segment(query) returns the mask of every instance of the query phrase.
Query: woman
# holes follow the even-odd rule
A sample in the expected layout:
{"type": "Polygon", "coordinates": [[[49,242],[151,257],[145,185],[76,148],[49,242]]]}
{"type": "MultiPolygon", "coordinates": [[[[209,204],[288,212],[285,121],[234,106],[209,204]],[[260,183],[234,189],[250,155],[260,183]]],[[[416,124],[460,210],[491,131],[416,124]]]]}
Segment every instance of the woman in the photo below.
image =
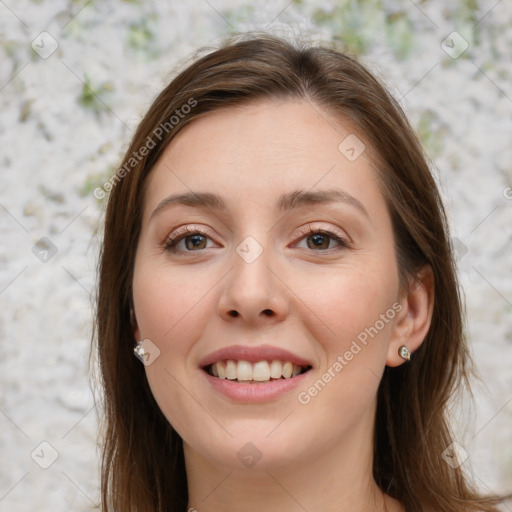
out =
{"type": "Polygon", "coordinates": [[[111,186],[101,262],[97,318],[98,347],[104,391],[105,420],[102,477],[103,506],[105,511],[270,511],[274,510],[429,511],[494,511],[497,499],[480,497],[463,474],[463,451],[452,439],[446,417],[448,399],[467,376],[468,353],[463,337],[461,306],[443,206],[419,143],[399,106],[361,64],[332,47],[298,46],[264,35],[234,41],[194,62],[170,83],[153,103],[138,129],[111,186]]]}

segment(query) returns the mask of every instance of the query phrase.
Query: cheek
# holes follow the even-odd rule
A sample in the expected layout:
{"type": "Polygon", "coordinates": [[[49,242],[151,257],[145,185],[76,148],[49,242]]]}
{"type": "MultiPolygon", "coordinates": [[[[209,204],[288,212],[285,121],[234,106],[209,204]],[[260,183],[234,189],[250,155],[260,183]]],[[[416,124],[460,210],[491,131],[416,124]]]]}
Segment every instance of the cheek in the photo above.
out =
{"type": "Polygon", "coordinates": [[[135,266],[133,285],[133,299],[141,339],[150,339],[161,351],[152,364],[145,367],[146,375],[153,395],[160,408],[178,433],[185,439],[190,435],[190,425],[202,425],[204,421],[202,409],[190,407],[190,397],[188,393],[191,372],[197,370],[187,366],[188,354],[196,342],[203,335],[214,307],[211,294],[206,293],[216,282],[210,273],[204,273],[161,265],[152,265],[147,261],[135,266]],[[185,416],[182,411],[188,411],[185,416]]]}
{"type": "MultiPolygon", "coordinates": [[[[387,336],[391,330],[394,313],[392,305],[396,297],[398,279],[391,266],[386,272],[381,271],[380,265],[365,265],[359,268],[355,267],[332,271],[313,277],[309,274],[296,282],[297,295],[304,298],[305,308],[303,318],[309,318],[309,328],[317,334],[317,338],[323,340],[328,349],[329,357],[333,358],[333,353],[341,354],[350,347],[352,341],[357,339],[364,340],[365,333],[376,324],[380,338],[387,336]],[[380,317],[389,312],[384,321],[380,317]]],[[[371,339],[378,339],[373,330],[371,339]]]]}
{"type": "Polygon", "coordinates": [[[367,418],[370,423],[379,384],[385,365],[389,337],[392,329],[395,312],[392,308],[392,302],[387,302],[371,285],[367,288],[362,286],[365,281],[359,281],[359,286],[350,287],[346,281],[344,292],[332,288],[333,300],[324,302],[324,322],[329,325],[329,334],[321,338],[317,329],[317,339],[322,342],[323,359],[314,379],[298,391],[297,399],[300,404],[303,421],[315,423],[319,421],[324,425],[333,425],[323,431],[326,438],[338,436],[340,431],[347,431],[360,425],[363,418],[367,418]],[[380,319],[381,314],[385,315],[386,322],[380,319]]]}
{"type": "MultiPolygon", "coordinates": [[[[391,262],[369,257],[361,267],[356,265],[318,280],[308,278],[309,292],[307,305],[314,314],[310,313],[311,322],[310,328],[322,342],[325,359],[312,386],[301,390],[299,401],[308,413],[327,422],[339,423],[342,416],[346,428],[353,424],[371,409],[385,364],[389,340],[397,313],[394,308],[398,287],[398,279],[395,265],[391,262]],[[315,316],[322,320],[315,322],[315,316]],[[311,327],[316,324],[322,327],[311,327]]],[[[303,294],[307,285],[305,280],[303,294]]]]}
{"type": "Polygon", "coordinates": [[[152,268],[148,265],[135,266],[133,289],[133,296],[138,326],[142,337],[150,339],[158,344],[163,344],[162,348],[171,344],[176,348],[181,345],[183,340],[190,339],[196,331],[199,336],[201,319],[207,319],[203,313],[205,308],[212,308],[210,297],[205,292],[215,284],[208,282],[208,276],[194,271],[167,267],[160,265],[152,268]]]}

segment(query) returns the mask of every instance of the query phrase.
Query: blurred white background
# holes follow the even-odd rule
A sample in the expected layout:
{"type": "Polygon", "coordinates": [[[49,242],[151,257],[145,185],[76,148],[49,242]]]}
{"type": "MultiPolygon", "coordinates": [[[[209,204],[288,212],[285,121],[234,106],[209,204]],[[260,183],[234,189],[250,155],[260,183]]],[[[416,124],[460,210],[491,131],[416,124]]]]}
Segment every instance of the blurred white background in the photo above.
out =
{"type": "Polygon", "coordinates": [[[114,172],[138,122],[158,92],[199,47],[215,45],[231,34],[251,29],[323,39],[340,39],[385,81],[400,102],[424,142],[448,208],[468,311],[468,336],[482,382],[475,384],[476,406],[473,417],[455,415],[454,424],[458,441],[469,456],[464,463],[484,492],[512,491],[512,5],[509,1],[375,0],[239,1],[229,0],[164,1],[0,0],[0,318],[0,511],[88,511],[98,503],[98,459],[96,436],[99,417],[89,385],[88,365],[96,266],[104,204],[91,193],[114,172]]]}

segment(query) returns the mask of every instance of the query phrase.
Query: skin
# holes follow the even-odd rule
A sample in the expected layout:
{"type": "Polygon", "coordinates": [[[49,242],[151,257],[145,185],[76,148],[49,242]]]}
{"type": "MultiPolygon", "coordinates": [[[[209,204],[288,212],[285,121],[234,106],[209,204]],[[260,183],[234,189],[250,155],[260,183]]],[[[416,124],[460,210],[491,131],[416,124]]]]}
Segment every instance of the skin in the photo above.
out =
{"type": "Polygon", "coordinates": [[[432,275],[427,266],[409,290],[400,289],[390,216],[367,151],[351,163],[337,148],[352,131],[348,124],[305,101],[266,100],[208,114],[190,124],[176,136],[153,169],[147,187],[133,280],[133,296],[136,320],[134,339],[150,339],[161,353],[145,368],[151,390],[162,412],[183,439],[189,490],[189,507],[200,512],[312,511],[403,511],[402,505],[379,490],[372,477],[372,441],[377,389],[385,366],[397,366],[404,363],[397,350],[404,344],[414,353],[428,332],[432,311],[432,275]],[[198,365],[200,360],[213,351],[233,344],[272,345],[286,349],[311,361],[313,367],[300,388],[263,404],[236,403],[213,390],[198,365]],[[298,402],[298,392],[306,391],[348,350],[356,337],[394,306],[396,314],[380,329],[324,388],[306,404],[298,402]],[[273,208],[280,195],[297,190],[316,191],[333,188],[342,189],[360,201],[368,214],[347,203],[334,202],[307,205],[285,212],[273,208]],[[172,194],[192,191],[219,194],[227,204],[226,212],[200,206],[171,205],[150,217],[161,201],[172,194]],[[199,238],[200,249],[194,248],[190,237],[178,243],[175,253],[165,249],[167,238],[181,226],[206,230],[207,238],[199,238]],[[235,250],[248,235],[254,238],[264,251],[253,263],[246,263],[235,250]],[[303,229],[309,225],[316,230],[332,230],[351,242],[348,249],[327,236],[318,247],[303,229]],[[253,467],[245,467],[236,455],[250,441],[263,455],[253,467]]]}

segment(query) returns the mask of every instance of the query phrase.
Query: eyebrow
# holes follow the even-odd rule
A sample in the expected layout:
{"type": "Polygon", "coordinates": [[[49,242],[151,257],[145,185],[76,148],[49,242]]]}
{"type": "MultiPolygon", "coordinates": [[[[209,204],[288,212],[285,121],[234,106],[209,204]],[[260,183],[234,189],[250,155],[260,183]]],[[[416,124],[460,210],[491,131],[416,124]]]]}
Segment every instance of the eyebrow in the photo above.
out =
{"type": "MultiPolygon", "coordinates": [[[[369,214],[363,204],[356,198],[345,191],[338,189],[329,189],[318,191],[307,191],[299,190],[282,195],[277,202],[275,206],[276,210],[287,211],[309,205],[341,202],[356,208],[362,213],[369,218],[369,214]]],[[[227,211],[227,203],[219,196],[211,193],[201,192],[187,192],[189,193],[173,194],[162,200],[151,214],[151,218],[173,205],[182,205],[196,207],[204,207],[215,210],[222,211],[227,211]]]]}
{"type": "Polygon", "coordinates": [[[327,189],[329,190],[311,191],[296,191],[285,194],[281,197],[277,204],[277,208],[286,211],[303,206],[326,203],[341,202],[356,208],[362,213],[369,218],[369,214],[363,204],[356,198],[347,192],[339,189],[327,189]]]}

